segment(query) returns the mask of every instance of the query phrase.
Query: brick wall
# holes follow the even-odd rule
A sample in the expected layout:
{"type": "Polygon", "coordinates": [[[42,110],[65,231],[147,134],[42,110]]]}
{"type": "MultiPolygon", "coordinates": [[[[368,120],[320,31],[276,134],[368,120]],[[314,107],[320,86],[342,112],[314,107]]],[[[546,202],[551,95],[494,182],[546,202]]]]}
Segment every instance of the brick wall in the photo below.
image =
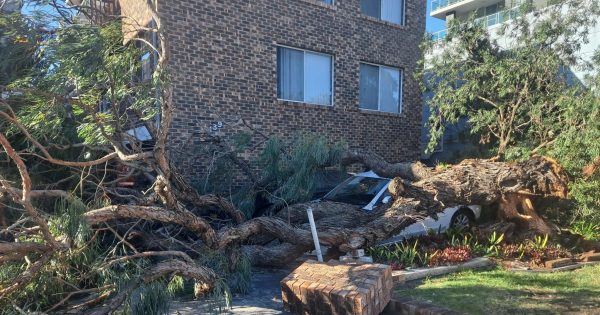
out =
{"type": "MultiPolygon", "coordinates": [[[[174,98],[176,106],[171,137],[172,147],[189,152],[200,151],[199,133],[208,129],[212,123],[219,121],[229,122],[241,118],[266,134],[275,134],[288,139],[301,130],[325,134],[330,141],[345,140],[350,146],[371,149],[393,162],[418,159],[421,124],[421,97],[417,83],[413,76],[420,53],[418,45],[425,31],[425,0],[406,0],[406,26],[399,26],[362,15],[360,11],[360,0],[336,0],[334,5],[326,5],[314,0],[187,0],[172,0],[159,3],[159,12],[165,26],[171,49],[171,67],[174,77],[174,98]],[[277,44],[330,54],[334,60],[334,106],[323,106],[281,101],[277,99],[277,44]],[[359,65],[361,61],[404,69],[403,110],[399,115],[359,110],[359,65]]],[[[202,176],[202,168],[197,166],[197,158],[190,155],[177,160],[186,174],[193,176],[202,176]]],[[[226,136],[237,132],[236,128],[227,125],[218,132],[226,136]]]]}
{"type": "Polygon", "coordinates": [[[281,281],[283,305],[286,310],[294,314],[338,314],[371,315],[380,314],[390,301],[393,284],[391,266],[379,264],[346,264],[335,261],[324,263],[308,260],[281,281]]]}

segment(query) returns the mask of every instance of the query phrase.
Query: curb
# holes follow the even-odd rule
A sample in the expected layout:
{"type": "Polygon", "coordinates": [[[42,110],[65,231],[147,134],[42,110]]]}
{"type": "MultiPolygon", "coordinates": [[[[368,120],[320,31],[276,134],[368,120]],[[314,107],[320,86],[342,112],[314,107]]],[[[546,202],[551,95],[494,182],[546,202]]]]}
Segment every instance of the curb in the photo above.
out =
{"type": "Polygon", "coordinates": [[[495,265],[493,261],[485,257],[479,257],[462,264],[449,266],[442,266],[430,268],[422,268],[400,271],[392,271],[393,282],[403,283],[419,279],[438,276],[470,269],[476,269],[488,267],[495,265]]]}

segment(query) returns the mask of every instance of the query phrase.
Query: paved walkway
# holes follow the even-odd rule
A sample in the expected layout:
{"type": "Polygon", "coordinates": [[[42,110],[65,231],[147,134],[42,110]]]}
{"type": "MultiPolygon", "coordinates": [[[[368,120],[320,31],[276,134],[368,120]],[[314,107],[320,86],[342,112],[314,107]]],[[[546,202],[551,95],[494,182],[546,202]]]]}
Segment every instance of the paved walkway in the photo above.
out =
{"type": "MultiPolygon", "coordinates": [[[[234,307],[223,314],[250,315],[263,315],[290,314],[283,311],[283,305],[281,299],[281,292],[280,281],[292,271],[286,270],[263,270],[259,269],[252,272],[252,283],[250,292],[246,295],[233,297],[232,307],[234,307]]],[[[203,307],[200,302],[195,301],[185,302],[181,302],[173,301],[171,315],[209,314],[209,310],[203,307]]]]}

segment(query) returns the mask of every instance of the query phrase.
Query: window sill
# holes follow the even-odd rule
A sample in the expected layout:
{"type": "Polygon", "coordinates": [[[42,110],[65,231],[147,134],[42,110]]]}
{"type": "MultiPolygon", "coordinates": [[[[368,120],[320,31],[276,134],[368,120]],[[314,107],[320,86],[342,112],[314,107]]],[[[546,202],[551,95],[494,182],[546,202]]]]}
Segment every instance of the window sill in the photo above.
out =
{"type": "Polygon", "coordinates": [[[335,5],[335,1],[334,4],[328,4],[318,0],[299,0],[302,2],[316,6],[317,6],[328,9],[334,10],[336,9],[335,5]]]}
{"type": "MultiPolygon", "coordinates": [[[[360,17],[365,20],[366,20],[380,24],[385,25],[396,28],[401,29],[407,29],[407,26],[405,25],[396,24],[388,21],[383,20],[367,15],[360,13],[360,17]]],[[[302,0],[305,1],[309,1],[307,0],[302,0]]]]}
{"type": "Polygon", "coordinates": [[[309,103],[298,101],[287,100],[281,99],[277,99],[278,104],[282,105],[291,106],[307,107],[312,108],[326,110],[331,110],[335,109],[333,105],[325,105],[319,104],[309,103]]]}
{"type": "Polygon", "coordinates": [[[359,107],[359,112],[363,114],[376,115],[381,116],[392,117],[396,117],[396,118],[400,117],[404,117],[404,113],[403,112],[397,113],[384,112],[375,110],[361,109],[359,107]]]}

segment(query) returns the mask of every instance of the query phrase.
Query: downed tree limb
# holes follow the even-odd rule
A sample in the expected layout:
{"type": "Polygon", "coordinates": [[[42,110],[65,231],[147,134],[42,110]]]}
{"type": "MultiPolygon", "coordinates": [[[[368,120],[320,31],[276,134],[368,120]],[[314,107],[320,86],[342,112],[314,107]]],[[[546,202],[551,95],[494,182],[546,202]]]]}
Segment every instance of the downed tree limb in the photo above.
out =
{"type": "Polygon", "coordinates": [[[389,178],[400,177],[412,181],[417,181],[431,176],[435,174],[434,170],[419,162],[394,163],[390,163],[380,156],[370,151],[359,149],[349,149],[343,154],[341,161],[342,165],[351,165],[349,164],[359,163],[363,165],[368,169],[373,171],[380,176],[389,178]]]}
{"type": "Polygon", "coordinates": [[[302,245],[286,243],[282,243],[274,246],[246,245],[242,246],[242,250],[253,266],[284,266],[294,261],[303,254],[311,249],[311,245],[302,245]]]}
{"type": "Polygon", "coordinates": [[[193,264],[194,262],[188,255],[183,252],[179,251],[161,251],[157,252],[144,252],[132,254],[128,256],[123,256],[105,263],[104,265],[98,268],[98,270],[105,270],[114,264],[123,262],[129,260],[134,259],[151,257],[170,256],[178,257],[182,259],[188,263],[193,264]]]}
{"type": "Polygon", "coordinates": [[[195,233],[206,242],[207,246],[213,247],[218,244],[215,231],[206,220],[199,217],[188,211],[182,210],[175,211],[167,210],[163,207],[153,206],[114,205],[90,211],[83,215],[89,224],[93,225],[117,219],[138,219],[160,221],[158,222],[177,224],[183,226],[195,233]]]}
{"type": "Polygon", "coordinates": [[[44,244],[38,243],[27,242],[11,243],[4,243],[0,242],[0,255],[14,254],[25,255],[35,253],[44,253],[50,249],[50,247],[44,244]]]}
{"type": "Polygon", "coordinates": [[[292,243],[298,245],[308,245],[313,244],[312,237],[310,231],[293,227],[282,220],[278,218],[270,217],[260,217],[248,221],[238,226],[231,228],[224,228],[219,231],[218,236],[220,248],[224,248],[234,243],[239,243],[245,241],[251,237],[251,236],[264,233],[275,237],[284,242],[292,243]]]}
{"type": "MultiPolygon", "coordinates": [[[[326,217],[316,221],[320,243],[333,249],[345,252],[368,247],[393,236],[423,216],[418,213],[418,201],[406,199],[401,207],[381,209],[372,213],[360,211],[343,214],[331,218],[326,217]],[[335,221],[335,219],[343,216],[354,217],[356,222],[365,222],[364,225],[349,227],[342,225],[335,226],[319,224],[323,220],[335,221]]],[[[277,218],[269,218],[263,217],[250,220],[235,228],[230,228],[220,231],[219,235],[223,245],[229,244],[234,241],[240,242],[258,233],[268,233],[285,243],[274,246],[245,245],[241,248],[248,256],[253,264],[271,266],[283,266],[293,261],[302,254],[310,250],[314,247],[311,234],[307,226],[306,229],[294,228],[277,218]]]]}

